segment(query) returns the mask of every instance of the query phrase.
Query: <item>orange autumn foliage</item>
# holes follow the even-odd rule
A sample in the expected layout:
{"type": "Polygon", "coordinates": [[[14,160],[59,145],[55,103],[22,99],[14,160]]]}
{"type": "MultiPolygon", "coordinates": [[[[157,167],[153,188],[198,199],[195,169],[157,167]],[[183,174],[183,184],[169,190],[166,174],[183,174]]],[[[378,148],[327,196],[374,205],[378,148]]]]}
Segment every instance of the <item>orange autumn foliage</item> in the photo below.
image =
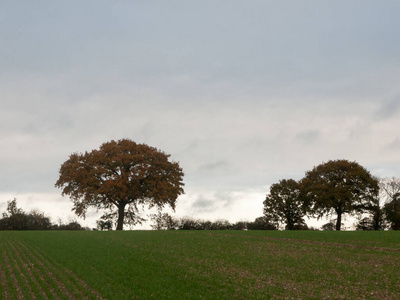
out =
{"type": "Polygon", "coordinates": [[[122,230],[127,209],[131,218],[138,212],[138,208],[146,205],[150,208],[156,206],[160,208],[169,204],[174,210],[178,195],[184,194],[182,178],[184,174],[178,163],[169,161],[170,155],[145,144],[138,144],[128,138],[117,141],[112,141],[102,144],[98,150],[82,153],[73,153],[62,165],[59,172],[59,178],[55,186],[62,189],[62,195],[69,195],[74,204],[73,211],[79,216],[85,217],[86,212],[89,207],[94,207],[98,209],[107,209],[111,210],[117,208],[118,215],[117,230],[122,230]]]}

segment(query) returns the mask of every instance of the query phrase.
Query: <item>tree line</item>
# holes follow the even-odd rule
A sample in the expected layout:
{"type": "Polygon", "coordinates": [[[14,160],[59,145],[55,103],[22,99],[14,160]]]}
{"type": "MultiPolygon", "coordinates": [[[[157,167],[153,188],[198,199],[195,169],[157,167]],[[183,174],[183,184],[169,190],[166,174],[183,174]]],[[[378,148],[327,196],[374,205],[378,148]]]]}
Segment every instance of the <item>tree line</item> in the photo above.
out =
{"type": "MultiPolygon", "coordinates": [[[[117,230],[122,230],[124,225],[141,224],[144,220],[138,211],[143,207],[163,209],[167,205],[174,210],[178,196],[184,193],[183,171],[178,162],[170,161],[170,155],[145,144],[138,144],[128,138],[104,143],[97,149],[83,153],[73,153],[60,167],[59,178],[54,186],[62,189],[62,196],[69,196],[73,204],[73,210],[78,217],[85,217],[88,208],[92,207],[105,212],[97,224],[98,229],[112,229],[115,223],[117,230]]],[[[305,217],[318,218],[335,216],[335,223],[329,222],[324,228],[341,230],[343,218],[347,215],[359,217],[357,229],[371,229],[375,230],[388,229],[400,230],[400,181],[396,179],[386,180],[379,180],[358,163],[345,160],[332,160],[321,164],[306,172],[302,180],[284,179],[272,185],[265,199],[262,220],[268,223],[269,228],[293,230],[306,228],[305,217]],[[383,194],[384,204],[380,203],[383,194]]],[[[228,228],[240,227],[239,224],[215,224],[215,222],[181,219],[173,226],[177,229],[195,228],[228,228]]],[[[38,219],[37,213],[23,214],[28,219],[38,219]]],[[[1,220],[5,223],[13,215],[9,212],[1,220]]],[[[251,227],[250,222],[246,226],[251,227]]]]}
{"type": "Polygon", "coordinates": [[[355,229],[362,230],[382,230],[389,229],[400,230],[400,179],[390,178],[379,179],[373,176],[363,167],[356,162],[344,160],[333,160],[321,164],[306,172],[305,176],[299,181],[291,179],[283,179],[276,183],[271,185],[270,191],[264,202],[264,216],[276,226],[283,229],[292,230],[300,224],[304,224],[304,216],[320,218],[324,216],[336,216],[335,220],[324,225],[324,229],[328,230],[332,229],[341,230],[343,215],[355,216],[359,219],[355,229]]]}
{"type": "MultiPolygon", "coordinates": [[[[134,225],[143,221],[139,214],[139,207],[157,207],[160,211],[165,205],[175,209],[177,197],[184,193],[183,171],[178,162],[170,161],[170,155],[145,144],[138,144],[128,139],[103,143],[98,149],[83,153],[73,153],[61,166],[56,187],[62,188],[62,195],[68,195],[74,204],[73,209],[77,215],[84,217],[88,208],[104,209],[106,212],[99,222],[100,227],[111,227],[115,222],[117,230],[122,230],[124,224],[134,225]]],[[[306,172],[305,176],[299,181],[284,179],[272,185],[264,203],[263,217],[275,228],[292,230],[305,227],[305,216],[311,217],[336,216],[335,229],[340,231],[342,224],[342,218],[347,215],[358,216],[368,215],[359,222],[359,228],[384,229],[386,223],[392,229],[399,229],[399,207],[398,203],[399,193],[392,195],[382,208],[379,201],[380,182],[358,163],[345,160],[336,160],[323,163],[306,172]]]]}
{"type": "Polygon", "coordinates": [[[232,223],[227,220],[222,219],[213,221],[207,220],[198,219],[189,217],[175,218],[167,213],[163,213],[160,211],[156,214],[150,215],[150,218],[153,223],[151,226],[153,230],[275,230],[279,229],[272,224],[264,217],[257,217],[253,222],[247,221],[240,221],[232,223]]]}
{"type": "Polygon", "coordinates": [[[2,212],[2,216],[0,219],[0,230],[82,230],[86,229],[81,226],[77,221],[71,221],[64,225],[61,221],[57,224],[51,222],[50,218],[46,216],[43,212],[36,210],[32,210],[29,212],[25,212],[22,208],[18,208],[16,198],[7,202],[7,206],[6,211],[2,212]]]}

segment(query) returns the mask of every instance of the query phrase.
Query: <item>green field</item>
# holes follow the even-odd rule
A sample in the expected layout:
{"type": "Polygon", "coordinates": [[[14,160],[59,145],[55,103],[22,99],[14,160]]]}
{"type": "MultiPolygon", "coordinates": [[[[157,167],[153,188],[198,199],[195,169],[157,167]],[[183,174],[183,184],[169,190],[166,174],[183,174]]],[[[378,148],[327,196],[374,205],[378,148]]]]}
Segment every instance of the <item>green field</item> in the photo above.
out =
{"type": "Polygon", "coordinates": [[[341,299],[400,299],[400,232],[382,232],[254,231],[146,231],[102,232],[79,231],[12,232],[0,231],[0,299],[195,299],[341,299]]]}

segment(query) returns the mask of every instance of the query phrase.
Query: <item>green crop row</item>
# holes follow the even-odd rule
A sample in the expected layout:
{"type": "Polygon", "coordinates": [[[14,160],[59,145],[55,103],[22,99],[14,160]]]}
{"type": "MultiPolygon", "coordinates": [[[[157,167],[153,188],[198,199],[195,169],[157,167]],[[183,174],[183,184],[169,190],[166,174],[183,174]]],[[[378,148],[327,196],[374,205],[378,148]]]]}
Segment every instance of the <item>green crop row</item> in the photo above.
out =
{"type": "Polygon", "coordinates": [[[299,231],[295,232],[263,231],[147,231],[85,232],[0,232],[0,298],[9,299],[25,298],[52,299],[242,299],[294,298],[299,299],[329,299],[336,298],[359,299],[400,299],[400,234],[396,232],[337,232],[299,231]]]}

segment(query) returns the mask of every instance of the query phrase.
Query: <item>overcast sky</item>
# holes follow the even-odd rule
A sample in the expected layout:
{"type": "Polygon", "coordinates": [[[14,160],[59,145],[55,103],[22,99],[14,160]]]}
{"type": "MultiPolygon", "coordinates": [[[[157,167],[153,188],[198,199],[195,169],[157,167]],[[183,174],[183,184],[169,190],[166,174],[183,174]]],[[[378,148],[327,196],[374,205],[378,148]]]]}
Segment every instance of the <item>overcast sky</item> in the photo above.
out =
{"type": "MultiPolygon", "coordinates": [[[[337,0],[333,1],[232,0],[104,1],[100,0],[60,1],[0,0],[0,212],[5,210],[7,200],[15,198],[24,209],[36,208],[65,221],[73,219],[72,204],[54,187],[60,166],[71,153],[95,149],[106,141],[127,138],[156,147],[168,153],[184,170],[185,194],[178,199],[176,215],[211,219],[250,220],[262,215],[262,205],[270,185],[282,179],[301,179],[306,171],[325,161],[339,159],[357,161],[374,175],[400,177],[400,1],[337,0]]],[[[94,226],[95,214],[90,216],[83,224],[94,226]]]]}

